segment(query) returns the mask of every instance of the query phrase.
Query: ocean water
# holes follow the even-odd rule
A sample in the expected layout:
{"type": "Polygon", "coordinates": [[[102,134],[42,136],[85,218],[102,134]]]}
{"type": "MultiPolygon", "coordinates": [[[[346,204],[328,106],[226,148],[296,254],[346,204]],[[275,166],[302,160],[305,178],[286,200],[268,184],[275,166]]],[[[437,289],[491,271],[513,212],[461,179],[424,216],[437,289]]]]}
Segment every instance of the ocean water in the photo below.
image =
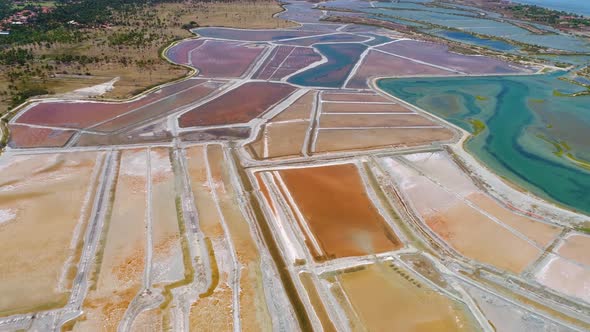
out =
{"type": "Polygon", "coordinates": [[[590,17],[590,1],[586,0],[515,0],[514,2],[522,3],[525,4],[536,5],[552,9],[557,10],[580,14],[586,16],[590,17]]]}
{"type": "Polygon", "coordinates": [[[499,175],[540,196],[576,210],[590,215],[590,144],[590,96],[578,97],[564,97],[555,92],[568,93],[579,91],[581,87],[559,80],[556,75],[533,75],[525,76],[392,79],[385,79],[378,82],[379,87],[389,93],[443,118],[473,133],[472,121],[477,120],[485,124],[485,129],[467,142],[466,149],[499,175]]]}

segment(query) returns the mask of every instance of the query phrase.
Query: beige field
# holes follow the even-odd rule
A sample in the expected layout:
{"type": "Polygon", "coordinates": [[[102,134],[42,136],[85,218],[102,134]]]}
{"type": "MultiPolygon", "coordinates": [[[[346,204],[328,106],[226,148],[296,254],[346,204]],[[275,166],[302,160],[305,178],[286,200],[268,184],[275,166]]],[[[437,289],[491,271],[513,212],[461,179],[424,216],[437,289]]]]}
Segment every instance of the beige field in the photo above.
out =
{"type": "Polygon", "coordinates": [[[560,227],[555,226],[536,221],[521,215],[515,213],[509,210],[490,197],[482,193],[476,193],[469,196],[468,199],[484,211],[492,215],[503,223],[512,227],[528,237],[542,247],[549,245],[558,235],[561,231],[560,227]]]}
{"type": "Polygon", "coordinates": [[[365,267],[361,270],[343,273],[336,277],[337,283],[333,288],[341,288],[346,297],[338,296],[341,303],[351,306],[359,321],[370,331],[472,331],[480,329],[475,323],[472,317],[464,307],[437,292],[421,282],[416,280],[406,271],[400,268],[386,264],[379,263],[365,267]]]}
{"type": "Polygon", "coordinates": [[[116,329],[129,304],[141,289],[145,264],[146,232],[146,202],[147,150],[140,149],[136,150],[126,150],[122,152],[111,218],[105,221],[105,229],[106,235],[98,250],[95,268],[97,272],[90,284],[90,290],[83,306],[84,316],[74,327],[74,331],[104,330],[111,331],[116,329]]]}
{"type": "Polygon", "coordinates": [[[300,122],[278,123],[267,126],[268,152],[268,158],[291,156],[297,156],[301,155],[302,148],[309,125],[309,121],[302,121],[300,122]]]}
{"type": "MultiPolygon", "coordinates": [[[[212,237],[224,236],[220,218],[213,199],[213,189],[217,193],[223,217],[228,227],[238,260],[241,266],[240,275],[240,313],[242,328],[246,330],[257,330],[269,328],[271,324],[261,280],[260,261],[258,250],[251,236],[249,226],[240,211],[236,201],[235,190],[230,181],[221,146],[217,145],[193,147],[187,150],[189,170],[195,201],[199,214],[200,226],[204,233],[212,237]],[[205,154],[207,154],[211,171],[213,187],[208,184],[205,159],[205,154]]],[[[212,319],[225,321],[232,318],[229,310],[210,309],[209,314],[216,316],[212,319]]],[[[221,291],[224,298],[224,304],[228,300],[231,305],[231,289],[221,291]]],[[[193,307],[195,316],[200,309],[197,303],[193,307]]],[[[217,305],[211,301],[210,305],[217,305]]]]}
{"type": "Polygon", "coordinates": [[[310,119],[313,103],[317,95],[317,91],[309,91],[280,113],[270,120],[273,122],[300,119],[310,119]]]}
{"type": "Polygon", "coordinates": [[[324,152],[354,150],[390,147],[407,147],[424,145],[428,145],[437,141],[445,141],[449,140],[453,137],[453,133],[449,130],[445,128],[403,129],[384,129],[332,130],[319,130],[315,152],[324,152]]]}
{"type": "Polygon", "coordinates": [[[298,274],[313,307],[315,313],[320,321],[321,324],[324,331],[329,332],[336,331],[336,329],[330,318],[325,306],[319,294],[312,278],[311,274],[307,272],[303,272],[298,274]]]}
{"type": "Polygon", "coordinates": [[[195,20],[200,26],[213,26],[243,28],[262,29],[269,29],[293,27],[297,26],[295,23],[274,17],[274,14],[283,10],[277,2],[270,0],[256,0],[251,2],[245,1],[228,2],[218,1],[214,1],[205,3],[196,1],[190,1],[183,3],[167,3],[158,6],[158,11],[163,19],[175,22],[179,25],[195,20]]]}
{"type": "Polygon", "coordinates": [[[552,258],[543,269],[536,274],[537,281],[546,286],[569,296],[580,299],[590,304],[590,292],[588,291],[590,288],[590,268],[581,266],[562,258],[552,258]]]}
{"type": "Polygon", "coordinates": [[[229,230],[238,260],[241,265],[240,290],[240,313],[243,330],[257,330],[272,327],[262,283],[262,273],[260,269],[260,258],[257,246],[252,237],[249,226],[239,207],[236,189],[232,184],[227,163],[223,156],[223,151],[220,145],[210,145],[209,150],[209,160],[213,178],[220,185],[216,186],[220,206],[229,230]]]}
{"type": "Polygon", "coordinates": [[[590,236],[581,234],[573,234],[566,237],[563,242],[559,247],[557,251],[560,256],[570,259],[590,267],[590,257],[588,254],[590,251],[590,236]]]}
{"type": "Polygon", "coordinates": [[[322,102],[322,113],[371,113],[375,112],[382,113],[403,113],[414,112],[401,105],[397,104],[380,104],[346,103],[336,103],[322,102]]]}
{"type": "Polygon", "coordinates": [[[260,133],[257,139],[251,143],[247,145],[249,149],[249,154],[253,156],[251,158],[262,159],[264,155],[264,137],[265,125],[263,125],[260,130],[260,133]]]}
{"type": "Polygon", "coordinates": [[[405,156],[405,159],[410,161],[419,169],[427,174],[452,192],[468,200],[473,203],[483,212],[493,216],[497,220],[515,229],[530,239],[536,242],[539,246],[544,247],[554,240],[561,231],[560,227],[540,222],[516,213],[510,210],[477,187],[473,182],[455,163],[448,154],[441,152],[424,153],[405,156]]]}
{"type": "Polygon", "coordinates": [[[230,254],[228,250],[227,244],[224,238],[218,238],[211,240],[210,250],[214,253],[210,257],[213,274],[212,283],[206,293],[200,295],[192,305],[190,311],[189,322],[191,331],[231,331],[233,327],[233,318],[232,314],[234,310],[232,303],[233,292],[229,284],[230,272],[230,254]]]}
{"type": "Polygon", "coordinates": [[[87,210],[91,208],[92,202],[85,199],[88,190],[95,190],[92,174],[98,155],[94,153],[32,155],[30,156],[15,156],[5,155],[0,158],[0,170],[2,174],[0,182],[0,263],[2,267],[0,274],[0,315],[4,316],[19,312],[26,312],[44,310],[65,305],[68,297],[67,281],[62,269],[68,268],[65,264],[67,259],[75,253],[70,247],[77,224],[86,222],[88,217],[87,210]],[[60,280],[64,283],[61,287],[60,280]]]}
{"type": "Polygon", "coordinates": [[[517,273],[521,272],[540,255],[541,251],[530,243],[514,234],[462,200],[456,195],[442,188],[432,181],[406,166],[391,159],[387,159],[389,165],[401,188],[416,211],[425,221],[430,229],[437,233],[440,238],[463,255],[472,259],[495,266],[501,269],[517,273]]]}
{"type": "MultiPolygon", "coordinates": [[[[488,218],[484,215],[462,202],[458,202],[448,209],[435,213],[425,214],[424,218],[428,226],[446,242],[466,257],[518,274],[520,273],[543,252],[488,218]]],[[[420,188],[424,190],[436,190],[433,188],[420,188]]],[[[419,199],[419,196],[414,196],[414,200],[419,199]]]]}
{"type": "MultiPolygon", "coordinates": [[[[213,251],[208,254],[211,261],[212,272],[210,290],[207,294],[201,296],[191,305],[190,322],[192,331],[210,328],[212,330],[231,330],[233,323],[232,314],[232,290],[228,285],[228,271],[220,272],[218,262],[221,258],[222,252],[215,253],[215,246],[210,245],[208,249],[213,251]]],[[[211,192],[216,189],[211,187],[208,181],[205,156],[206,146],[198,146],[187,149],[187,155],[189,171],[195,204],[199,215],[199,226],[204,235],[213,243],[225,243],[224,232],[221,223],[221,218],[216,207],[216,203],[211,192]]]]}
{"type": "Polygon", "coordinates": [[[371,94],[339,93],[332,93],[326,92],[321,95],[323,101],[341,101],[364,102],[392,102],[388,99],[376,94],[371,94]]]}
{"type": "MultiPolygon", "coordinates": [[[[359,127],[387,127],[420,126],[438,126],[438,125],[422,116],[418,114],[402,114],[372,115],[354,114],[346,115],[323,113],[320,118],[320,127],[323,128],[359,127]]],[[[391,129],[395,130],[398,128],[393,128],[391,129]]]]}
{"type": "Polygon", "coordinates": [[[429,152],[427,153],[420,153],[408,155],[405,155],[404,158],[412,163],[412,165],[445,187],[450,189],[454,193],[463,197],[465,197],[479,190],[470,178],[464,174],[462,170],[453,162],[448,154],[441,152],[429,152]]]}
{"type": "Polygon", "coordinates": [[[160,331],[164,331],[162,316],[162,312],[158,307],[157,309],[147,310],[140,313],[135,319],[131,327],[131,331],[138,332],[160,331]]]}
{"type": "Polygon", "coordinates": [[[158,148],[150,150],[151,181],[152,180],[151,194],[152,214],[152,240],[153,246],[152,269],[152,283],[157,284],[165,282],[173,282],[184,278],[184,271],[182,251],[180,240],[179,222],[175,204],[176,195],[175,186],[175,179],[169,155],[169,150],[165,148],[158,148]]]}

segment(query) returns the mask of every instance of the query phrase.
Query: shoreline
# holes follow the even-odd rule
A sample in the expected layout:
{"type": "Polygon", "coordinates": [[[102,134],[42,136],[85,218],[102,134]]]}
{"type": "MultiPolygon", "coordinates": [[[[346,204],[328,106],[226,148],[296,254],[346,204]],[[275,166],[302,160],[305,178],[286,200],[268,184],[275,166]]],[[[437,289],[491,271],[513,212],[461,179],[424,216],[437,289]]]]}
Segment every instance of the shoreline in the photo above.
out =
{"type": "Polygon", "coordinates": [[[491,195],[505,203],[512,202],[513,207],[517,208],[521,213],[525,212],[529,213],[540,214],[543,218],[554,219],[559,223],[565,226],[576,228],[582,226],[586,223],[590,222],[590,216],[581,211],[577,211],[552,199],[550,200],[540,196],[533,191],[523,187],[511,180],[501,176],[473,154],[472,152],[465,148],[465,144],[473,135],[464,129],[452,123],[433,113],[427,111],[396,96],[385,91],[378,85],[378,81],[392,77],[378,77],[371,80],[370,85],[374,90],[391,98],[422,113],[430,116],[462,134],[454,143],[443,144],[456,154],[452,157],[458,157],[460,162],[473,174],[466,174],[477,179],[486,185],[486,191],[491,195]]]}

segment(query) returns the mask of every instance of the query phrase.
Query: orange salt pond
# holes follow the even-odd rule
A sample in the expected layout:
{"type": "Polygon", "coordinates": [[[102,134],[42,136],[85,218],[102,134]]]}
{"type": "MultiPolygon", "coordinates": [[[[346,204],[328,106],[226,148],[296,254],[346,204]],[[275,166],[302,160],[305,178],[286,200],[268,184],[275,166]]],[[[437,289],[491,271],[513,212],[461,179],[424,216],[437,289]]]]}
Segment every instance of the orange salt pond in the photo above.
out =
{"type": "Polygon", "coordinates": [[[279,173],[324,252],[329,258],[364,255],[398,249],[403,245],[387,224],[370,199],[367,194],[357,168],[353,163],[338,165],[281,170],[279,173]]]}
{"type": "Polygon", "coordinates": [[[332,285],[332,289],[341,304],[350,309],[344,311],[353,312],[356,317],[349,317],[353,326],[360,323],[366,330],[375,331],[476,331],[481,329],[464,306],[450,299],[416,279],[403,269],[383,263],[377,263],[352,272],[345,272],[336,277],[337,282],[332,285]]]}
{"type": "Polygon", "coordinates": [[[590,251],[590,236],[581,234],[574,234],[567,236],[557,250],[558,254],[563,257],[570,259],[590,267],[590,257],[588,254],[590,251]]]}
{"type": "Polygon", "coordinates": [[[407,166],[393,159],[384,159],[389,166],[389,171],[399,184],[400,188],[417,213],[426,223],[429,228],[437,234],[439,238],[464,256],[514,273],[520,273],[541,254],[541,250],[525,237],[515,233],[498,221],[490,218],[491,215],[462,199],[462,197],[434,182],[430,179],[407,166]]]}

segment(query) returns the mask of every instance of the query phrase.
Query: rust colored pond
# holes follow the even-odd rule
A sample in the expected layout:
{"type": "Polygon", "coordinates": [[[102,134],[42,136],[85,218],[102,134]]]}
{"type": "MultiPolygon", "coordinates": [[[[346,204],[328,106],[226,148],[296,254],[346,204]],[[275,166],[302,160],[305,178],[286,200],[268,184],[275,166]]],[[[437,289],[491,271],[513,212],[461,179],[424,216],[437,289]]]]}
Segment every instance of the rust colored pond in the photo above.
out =
{"type": "Polygon", "coordinates": [[[338,165],[281,170],[280,174],[299,208],[326,255],[330,258],[364,255],[398,249],[402,244],[373,204],[366,192],[357,167],[353,164],[338,165]]]}

